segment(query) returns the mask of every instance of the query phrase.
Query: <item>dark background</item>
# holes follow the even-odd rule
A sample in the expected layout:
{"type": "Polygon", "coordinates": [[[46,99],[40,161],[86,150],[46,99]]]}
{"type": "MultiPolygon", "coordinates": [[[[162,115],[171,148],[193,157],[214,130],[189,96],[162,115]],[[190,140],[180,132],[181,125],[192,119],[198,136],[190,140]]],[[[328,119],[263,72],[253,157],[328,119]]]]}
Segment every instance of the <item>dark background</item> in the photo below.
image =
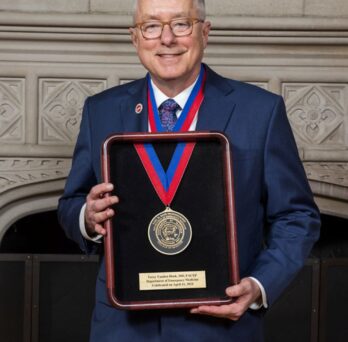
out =
{"type": "MultiPolygon", "coordinates": [[[[98,268],[98,256],[87,257],[81,254],[77,246],[66,238],[57,221],[56,212],[52,211],[33,215],[23,218],[14,224],[6,233],[0,246],[0,342],[62,342],[88,342],[89,324],[93,308],[95,280],[98,268]]],[[[306,265],[281,297],[266,314],[265,335],[266,342],[306,342],[311,341],[346,342],[348,334],[347,314],[348,298],[348,220],[336,217],[322,215],[322,231],[320,240],[314,247],[306,265]]]]}

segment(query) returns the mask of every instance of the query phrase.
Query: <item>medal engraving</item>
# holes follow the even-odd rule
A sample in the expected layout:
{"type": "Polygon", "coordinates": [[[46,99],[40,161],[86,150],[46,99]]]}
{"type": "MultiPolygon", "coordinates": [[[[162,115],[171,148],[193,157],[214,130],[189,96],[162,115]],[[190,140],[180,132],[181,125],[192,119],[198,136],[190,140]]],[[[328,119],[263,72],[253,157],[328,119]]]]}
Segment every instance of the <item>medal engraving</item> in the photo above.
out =
{"type": "Polygon", "coordinates": [[[148,228],[148,235],[150,243],[160,253],[168,255],[174,255],[180,253],[188,247],[192,237],[192,231],[191,226],[187,218],[182,214],[172,210],[168,207],[162,212],[156,215],[151,221],[148,228]]]}

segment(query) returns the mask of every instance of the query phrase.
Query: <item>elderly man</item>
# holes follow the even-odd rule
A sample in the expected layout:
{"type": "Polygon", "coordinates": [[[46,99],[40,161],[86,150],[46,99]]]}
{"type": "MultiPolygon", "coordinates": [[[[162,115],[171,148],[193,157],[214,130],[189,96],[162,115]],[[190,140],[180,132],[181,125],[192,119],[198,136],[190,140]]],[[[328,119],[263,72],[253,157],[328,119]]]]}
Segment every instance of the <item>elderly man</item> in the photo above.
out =
{"type": "Polygon", "coordinates": [[[242,278],[239,284],[226,288],[226,294],[234,299],[233,304],[217,306],[203,306],[187,310],[158,310],[138,312],[120,311],[110,306],[106,295],[104,262],[102,262],[97,282],[96,301],[91,330],[91,342],[118,341],[262,341],[262,316],[266,308],[274,302],[303,264],[314,242],[318,238],[320,221],[317,209],[313,201],[286,116],[283,102],[280,97],[253,86],[221,77],[202,63],[203,53],[206,46],[211,25],[205,18],[205,0],[138,0],[135,5],[134,26],[130,28],[131,38],[141,62],[149,73],[147,78],[107,90],[88,99],[85,104],[80,131],[73,159],[73,163],[64,194],[59,203],[59,219],[68,236],[77,242],[85,252],[91,253],[106,233],[102,223],[116,214],[113,209],[120,199],[116,196],[102,198],[103,194],[113,190],[113,184],[102,183],[100,165],[100,147],[106,137],[115,132],[149,131],[147,93],[150,88],[154,95],[154,105],[157,109],[165,102],[176,108],[175,118],[169,117],[162,121],[163,129],[172,130],[176,120],[184,110],[200,75],[204,75],[204,98],[188,130],[215,130],[224,132],[232,145],[240,271],[242,278]],[[136,107],[144,103],[143,109],[136,107]]]}

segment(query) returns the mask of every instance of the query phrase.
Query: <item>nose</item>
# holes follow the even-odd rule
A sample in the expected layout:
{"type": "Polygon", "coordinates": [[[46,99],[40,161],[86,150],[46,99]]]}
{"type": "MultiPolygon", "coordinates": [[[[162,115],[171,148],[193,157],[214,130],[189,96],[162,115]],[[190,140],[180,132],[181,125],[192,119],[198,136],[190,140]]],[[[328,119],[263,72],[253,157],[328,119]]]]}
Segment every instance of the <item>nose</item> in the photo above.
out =
{"type": "Polygon", "coordinates": [[[172,31],[171,26],[170,28],[169,24],[164,24],[161,36],[161,40],[162,44],[167,45],[171,45],[176,38],[172,31]]]}

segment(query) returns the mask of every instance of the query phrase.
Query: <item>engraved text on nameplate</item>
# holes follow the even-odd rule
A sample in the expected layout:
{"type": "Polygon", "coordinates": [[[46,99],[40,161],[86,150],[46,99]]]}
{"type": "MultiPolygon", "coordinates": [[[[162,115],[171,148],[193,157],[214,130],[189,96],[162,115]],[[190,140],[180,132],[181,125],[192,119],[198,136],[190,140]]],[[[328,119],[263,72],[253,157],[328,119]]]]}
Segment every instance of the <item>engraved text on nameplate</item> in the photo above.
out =
{"type": "Polygon", "coordinates": [[[205,271],[186,271],[182,272],[170,272],[148,273],[139,273],[139,287],[141,291],[148,290],[159,290],[182,289],[206,288],[206,276],[205,271]]]}

